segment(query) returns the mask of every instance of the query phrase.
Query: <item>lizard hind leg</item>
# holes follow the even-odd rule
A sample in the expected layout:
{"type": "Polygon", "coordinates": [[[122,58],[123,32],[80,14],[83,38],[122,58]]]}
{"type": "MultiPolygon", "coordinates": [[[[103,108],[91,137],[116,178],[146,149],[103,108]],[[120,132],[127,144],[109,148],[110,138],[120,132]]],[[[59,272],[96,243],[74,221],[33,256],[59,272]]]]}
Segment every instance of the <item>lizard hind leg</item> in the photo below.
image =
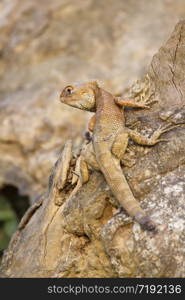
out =
{"type": "Polygon", "coordinates": [[[123,130],[123,131],[119,133],[116,137],[114,142],[113,143],[112,148],[111,150],[115,157],[119,159],[120,160],[122,160],[124,157],[124,155],[128,145],[128,133],[123,130]]]}
{"type": "Polygon", "coordinates": [[[169,140],[165,139],[159,137],[164,133],[169,131],[177,127],[179,127],[179,123],[178,125],[174,125],[168,124],[167,125],[163,125],[159,126],[159,128],[155,130],[151,136],[152,137],[148,137],[141,134],[133,130],[129,129],[127,129],[129,136],[133,141],[140,145],[152,146],[160,142],[164,141],[168,141],[169,140]]]}

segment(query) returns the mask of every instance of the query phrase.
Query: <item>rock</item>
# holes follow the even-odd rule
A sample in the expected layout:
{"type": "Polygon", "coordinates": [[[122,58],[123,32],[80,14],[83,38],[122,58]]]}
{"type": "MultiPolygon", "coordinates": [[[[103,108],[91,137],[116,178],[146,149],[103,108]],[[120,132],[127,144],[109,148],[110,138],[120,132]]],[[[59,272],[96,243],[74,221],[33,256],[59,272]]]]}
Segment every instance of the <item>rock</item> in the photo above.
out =
{"type": "Polygon", "coordinates": [[[27,0],[7,0],[0,3],[1,14],[0,19],[0,118],[1,122],[0,141],[0,186],[11,185],[19,189],[20,194],[28,195],[32,202],[46,189],[49,174],[52,166],[56,160],[67,138],[72,138],[77,149],[81,143],[82,137],[89,114],[62,106],[58,100],[60,91],[65,84],[81,80],[97,79],[112,92],[120,93],[136,79],[144,74],[152,56],[167,37],[178,19],[184,16],[185,4],[183,0],[156,1],[150,3],[146,0],[138,1],[126,1],[118,0],[114,3],[110,0],[105,1],[91,0],[62,0],[45,1],[27,0]]]}
{"type": "Polygon", "coordinates": [[[61,174],[64,167],[60,156],[50,178],[49,189],[25,214],[4,255],[1,268],[1,277],[181,277],[185,278],[185,256],[184,252],[185,242],[185,220],[184,209],[185,197],[184,168],[185,154],[185,112],[183,104],[185,96],[185,90],[183,85],[184,71],[183,51],[185,42],[185,21],[181,21],[177,25],[171,37],[153,58],[148,75],[145,79],[137,83],[129,92],[133,94],[140,85],[145,92],[149,88],[154,98],[159,100],[148,110],[134,110],[126,112],[128,126],[133,125],[133,121],[138,121],[136,124],[139,130],[146,132],[151,132],[161,124],[168,122],[177,126],[173,130],[163,135],[170,140],[148,148],[129,144],[130,150],[134,152],[135,162],[132,167],[124,167],[123,171],[136,198],[141,201],[141,205],[156,222],[158,229],[158,233],[143,231],[137,223],[121,211],[111,193],[101,173],[94,171],[91,175],[89,182],[82,187],[74,197],[69,197],[73,187],[68,180],[62,190],[57,189],[61,180],[61,174]],[[61,196],[61,206],[56,206],[55,202],[61,196]]]}

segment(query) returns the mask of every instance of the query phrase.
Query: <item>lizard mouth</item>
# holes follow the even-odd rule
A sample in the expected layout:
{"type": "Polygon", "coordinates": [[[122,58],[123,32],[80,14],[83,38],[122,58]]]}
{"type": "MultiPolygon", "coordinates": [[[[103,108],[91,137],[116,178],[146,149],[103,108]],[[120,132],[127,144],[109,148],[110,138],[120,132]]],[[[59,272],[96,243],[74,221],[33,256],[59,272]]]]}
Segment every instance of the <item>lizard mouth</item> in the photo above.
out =
{"type": "Polygon", "coordinates": [[[66,104],[70,106],[72,106],[78,108],[78,104],[77,106],[76,101],[69,96],[67,96],[67,97],[62,94],[60,96],[60,101],[61,103],[66,104]]]}
{"type": "Polygon", "coordinates": [[[61,92],[60,97],[60,102],[65,103],[65,96],[64,98],[61,92]]]}
{"type": "Polygon", "coordinates": [[[62,93],[60,95],[60,102],[61,102],[65,104],[69,104],[70,106],[71,98],[70,96],[66,96],[62,90],[62,93]]]}

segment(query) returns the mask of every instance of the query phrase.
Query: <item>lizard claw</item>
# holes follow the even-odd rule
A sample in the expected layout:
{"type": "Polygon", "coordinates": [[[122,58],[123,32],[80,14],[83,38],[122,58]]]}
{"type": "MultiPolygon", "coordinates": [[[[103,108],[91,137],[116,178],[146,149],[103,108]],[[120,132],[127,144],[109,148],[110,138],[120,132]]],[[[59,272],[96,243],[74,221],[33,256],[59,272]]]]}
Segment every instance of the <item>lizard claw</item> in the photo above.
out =
{"type": "Polygon", "coordinates": [[[169,139],[159,139],[156,141],[157,143],[162,142],[169,142],[171,140],[169,139]]]}
{"type": "Polygon", "coordinates": [[[180,126],[182,124],[171,125],[173,124],[168,124],[164,125],[160,125],[158,129],[161,133],[161,134],[169,131],[180,126]]]}
{"type": "Polygon", "coordinates": [[[143,99],[142,101],[138,102],[140,101],[137,102],[144,105],[141,106],[146,109],[150,109],[152,104],[157,102],[159,101],[155,99],[151,100],[151,96],[149,98],[145,99],[143,99]]]}

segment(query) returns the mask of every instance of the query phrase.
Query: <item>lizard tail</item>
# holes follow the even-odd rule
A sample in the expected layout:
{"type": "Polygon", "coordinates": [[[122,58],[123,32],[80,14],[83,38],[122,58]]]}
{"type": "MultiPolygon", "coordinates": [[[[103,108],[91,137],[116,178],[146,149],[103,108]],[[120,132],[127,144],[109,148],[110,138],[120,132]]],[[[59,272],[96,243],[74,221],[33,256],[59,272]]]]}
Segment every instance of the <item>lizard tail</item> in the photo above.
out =
{"type": "Polygon", "coordinates": [[[107,151],[107,152],[99,154],[97,159],[101,168],[101,170],[112,192],[121,205],[126,211],[130,216],[134,217],[137,222],[140,223],[143,228],[148,230],[153,231],[155,230],[155,226],[154,224],[146,214],[142,208],[141,208],[139,203],[135,198],[127,182],[120,166],[119,160],[113,158],[111,153],[107,151]]]}

